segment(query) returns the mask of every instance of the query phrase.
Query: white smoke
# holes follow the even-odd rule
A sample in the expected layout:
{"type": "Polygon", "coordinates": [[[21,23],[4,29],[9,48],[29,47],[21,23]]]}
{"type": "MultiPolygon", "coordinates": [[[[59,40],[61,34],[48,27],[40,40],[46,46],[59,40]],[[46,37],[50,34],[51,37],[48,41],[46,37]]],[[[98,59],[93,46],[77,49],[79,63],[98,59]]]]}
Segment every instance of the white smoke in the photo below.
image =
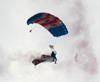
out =
{"type": "MultiPolygon", "coordinates": [[[[87,13],[89,8],[89,10],[93,8],[95,9],[97,8],[92,7],[93,5],[88,6],[91,1],[71,0],[73,1],[67,0],[19,0],[21,1],[15,0],[9,0],[9,2],[4,0],[1,0],[0,3],[1,16],[0,23],[1,21],[0,28],[0,43],[1,47],[0,52],[0,82],[26,82],[28,81],[33,82],[38,82],[42,81],[47,82],[56,82],[54,81],[61,82],[59,81],[67,82],[65,81],[72,82],[96,82],[100,81],[96,79],[99,77],[98,70],[97,60],[95,56],[99,57],[100,56],[94,55],[95,51],[93,51],[95,48],[96,44],[94,44],[93,43],[94,47],[92,46],[92,42],[96,43],[95,42],[92,38],[93,32],[94,31],[90,30],[91,24],[88,25],[89,17],[86,16],[91,13],[87,13]],[[42,26],[36,24],[28,26],[26,23],[27,19],[38,12],[47,12],[53,14],[58,17],[64,22],[68,29],[69,33],[69,34],[58,38],[54,38],[49,32],[42,28],[42,26]],[[57,50],[57,56],[58,60],[56,65],[53,63],[42,63],[35,68],[34,69],[34,65],[30,62],[36,57],[40,57],[42,53],[50,54],[51,52],[49,48],[48,44],[53,44],[55,47],[56,52],[57,50]],[[33,29],[32,33],[28,32],[31,28],[33,29]]],[[[93,16],[94,14],[90,15],[93,16]]]]}

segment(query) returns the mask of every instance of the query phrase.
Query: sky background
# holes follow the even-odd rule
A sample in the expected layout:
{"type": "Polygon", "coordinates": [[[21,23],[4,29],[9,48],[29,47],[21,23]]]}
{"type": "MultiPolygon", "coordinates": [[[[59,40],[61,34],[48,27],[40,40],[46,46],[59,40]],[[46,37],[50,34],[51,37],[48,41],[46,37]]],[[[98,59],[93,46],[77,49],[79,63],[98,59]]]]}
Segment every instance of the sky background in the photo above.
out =
{"type": "Polygon", "coordinates": [[[100,55],[99,57],[100,51],[100,42],[100,36],[99,38],[100,32],[100,25],[99,20],[100,22],[100,1],[98,0],[92,1],[94,0],[41,0],[0,0],[0,82],[34,82],[86,82],[99,82],[100,80],[99,75],[100,77],[100,55]],[[28,26],[26,23],[27,19],[33,15],[40,12],[45,12],[50,13],[58,17],[63,21],[67,28],[69,32],[69,34],[62,36],[58,38],[54,37],[45,29],[41,26],[37,24],[31,25],[28,26]],[[55,49],[57,52],[57,57],[58,59],[57,64],[51,63],[43,63],[39,64],[35,69],[34,66],[31,62],[34,58],[39,57],[43,54],[50,54],[51,52],[50,48],[49,47],[50,44],[54,45],[55,49]],[[29,31],[30,29],[34,30],[30,33],[29,31]]]}

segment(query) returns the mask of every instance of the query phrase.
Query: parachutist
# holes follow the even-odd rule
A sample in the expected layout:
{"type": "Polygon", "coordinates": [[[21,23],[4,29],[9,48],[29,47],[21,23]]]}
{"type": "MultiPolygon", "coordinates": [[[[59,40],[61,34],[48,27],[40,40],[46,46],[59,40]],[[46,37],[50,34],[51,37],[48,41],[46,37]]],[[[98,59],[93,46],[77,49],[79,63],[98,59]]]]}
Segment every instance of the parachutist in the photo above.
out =
{"type": "Polygon", "coordinates": [[[54,46],[53,45],[49,45],[49,46],[51,49],[52,50],[51,57],[53,57],[53,61],[55,62],[55,65],[57,60],[56,56],[57,52],[54,50],[54,46]]]}
{"type": "Polygon", "coordinates": [[[54,62],[56,65],[57,60],[56,56],[57,52],[55,50],[53,45],[49,45],[50,49],[51,47],[52,53],[49,55],[44,55],[46,54],[41,55],[41,57],[33,60],[32,62],[35,66],[43,62],[54,62]]]}
{"type": "MultiPolygon", "coordinates": [[[[49,13],[41,12],[43,13],[38,13],[34,15],[27,20],[27,25],[33,24],[36,23],[40,25],[49,31],[54,37],[58,37],[68,34],[68,31],[64,23],[57,17],[49,13]]],[[[57,53],[56,52],[53,45],[49,45],[50,49],[51,47],[52,53],[49,55],[41,55],[41,57],[33,60],[32,62],[35,66],[43,62],[50,61],[51,62],[55,62],[55,65],[57,60],[56,55],[57,53]]],[[[32,29],[29,31],[32,32],[32,29]]]]}

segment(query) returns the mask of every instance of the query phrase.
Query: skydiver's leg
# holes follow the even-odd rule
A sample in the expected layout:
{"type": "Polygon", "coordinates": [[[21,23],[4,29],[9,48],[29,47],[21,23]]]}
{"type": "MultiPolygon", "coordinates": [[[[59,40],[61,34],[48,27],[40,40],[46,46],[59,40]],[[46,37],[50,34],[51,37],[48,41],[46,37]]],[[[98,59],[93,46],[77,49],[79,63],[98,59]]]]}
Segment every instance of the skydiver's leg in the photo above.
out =
{"type": "Polygon", "coordinates": [[[55,61],[55,65],[57,61],[57,60],[56,56],[54,59],[55,61]]]}
{"type": "Polygon", "coordinates": [[[55,59],[55,63],[56,65],[56,61],[55,59]]]}

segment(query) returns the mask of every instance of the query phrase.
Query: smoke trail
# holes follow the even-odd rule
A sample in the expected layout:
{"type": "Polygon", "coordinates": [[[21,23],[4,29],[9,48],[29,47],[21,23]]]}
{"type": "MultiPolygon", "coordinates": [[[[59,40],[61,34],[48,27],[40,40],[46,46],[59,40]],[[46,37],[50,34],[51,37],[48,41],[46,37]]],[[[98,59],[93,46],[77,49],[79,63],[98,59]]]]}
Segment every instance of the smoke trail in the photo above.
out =
{"type": "Polygon", "coordinates": [[[82,1],[76,0],[74,5],[71,10],[74,10],[70,12],[73,13],[75,18],[77,19],[73,22],[71,29],[72,30],[71,35],[72,37],[77,38],[76,40],[78,41],[74,44],[77,46],[74,47],[76,51],[75,61],[77,62],[77,65],[85,71],[91,74],[95,74],[97,71],[97,62],[95,57],[93,53],[91,40],[89,34],[88,30],[89,26],[87,25],[85,16],[86,14],[85,8],[82,1]]]}
{"type": "MultiPolygon", "coordinates": [[[[4,53],[4,51],[0,45],[0,77],[5,76],[8,72],[10,65],[9,57],[8,57],[6,53],[4,53]]],[[[1,80],[1,79],[0,78],[0,80],[1,80]]]]}

